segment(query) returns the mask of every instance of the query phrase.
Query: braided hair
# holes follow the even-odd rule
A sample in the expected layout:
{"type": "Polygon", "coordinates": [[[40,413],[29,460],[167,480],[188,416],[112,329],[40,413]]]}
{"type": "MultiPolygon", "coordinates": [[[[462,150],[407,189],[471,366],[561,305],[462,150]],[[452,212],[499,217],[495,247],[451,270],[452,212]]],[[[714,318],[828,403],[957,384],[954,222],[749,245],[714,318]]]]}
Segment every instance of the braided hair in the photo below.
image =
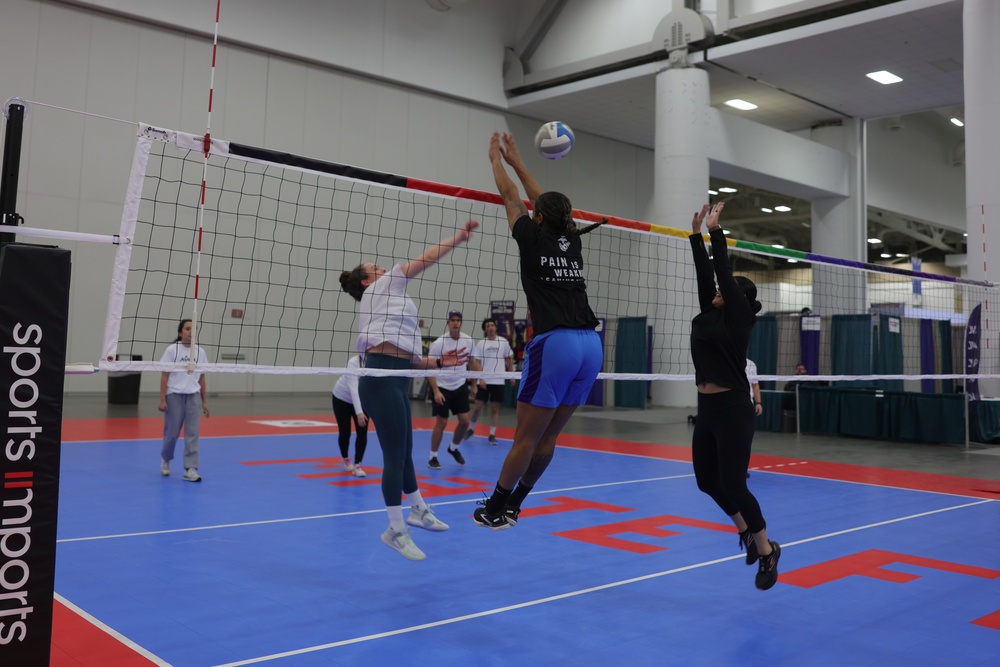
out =
{"type": "Polygon", "coordinates": [[[542,218],[542,227],[557,233],[571,233],[579,236],[590,232],[609,221],[602,217],[601,221],[579,229],[572,217],[572,206],[568,197],[559,192],[551,191],[540,195],[534,203],[534,209],[542,218]]]}

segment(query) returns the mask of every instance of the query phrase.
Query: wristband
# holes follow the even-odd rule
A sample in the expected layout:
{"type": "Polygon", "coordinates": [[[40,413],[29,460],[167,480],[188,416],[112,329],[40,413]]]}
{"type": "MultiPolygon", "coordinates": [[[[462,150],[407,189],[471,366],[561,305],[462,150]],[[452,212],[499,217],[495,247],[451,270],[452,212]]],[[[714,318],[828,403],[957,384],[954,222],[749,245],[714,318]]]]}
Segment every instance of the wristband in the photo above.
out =
{"type": "Polygon", "coordinates": [[[442,363],[441,358],[437,358],[436,361],[437,368],[442,368],[442,363]]]}
{"type": "Polygon", "coordinates": [[[756,400],[755,405],[762,405],[762,403],[758,401],[757,402],[756,400]]]}

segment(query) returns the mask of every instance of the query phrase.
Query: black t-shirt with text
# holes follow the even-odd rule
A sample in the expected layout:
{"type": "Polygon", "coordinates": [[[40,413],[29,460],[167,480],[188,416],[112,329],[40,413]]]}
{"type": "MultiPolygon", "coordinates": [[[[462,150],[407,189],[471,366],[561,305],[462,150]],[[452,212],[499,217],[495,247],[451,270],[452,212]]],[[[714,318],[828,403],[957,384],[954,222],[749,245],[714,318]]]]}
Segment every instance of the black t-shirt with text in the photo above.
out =
{"type": "Polygon", "coordinates": [[[519,245],[522,285],[530,309],[534,334],[542,334],[557,327],[595,329],[599,323],[589,305],[583,272],[582,245],[579,235],[569,233],[554,233],[539,226],[529,216],[523,215],[516,220],[512,230],[512,236],[519,245]]]}

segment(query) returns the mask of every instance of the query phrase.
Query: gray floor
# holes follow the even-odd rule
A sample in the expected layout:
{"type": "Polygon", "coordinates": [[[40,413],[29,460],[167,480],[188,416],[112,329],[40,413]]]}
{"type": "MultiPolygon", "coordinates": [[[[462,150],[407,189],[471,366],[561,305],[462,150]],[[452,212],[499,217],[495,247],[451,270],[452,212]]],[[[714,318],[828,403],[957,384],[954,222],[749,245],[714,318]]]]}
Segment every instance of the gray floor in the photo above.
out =
{"type": "MultiPolygon", "coordinates": [[[[843,463],[1000,481],[1000,446],[962,446],[891,442],[826,436],[757,432],[754,442],[754,453],[820,461],[843,463]]],[[[657,408],[645,410],[583,407],[567,425],[566,432],[646,443],[688,445],[692,429],[686,421],[691,409],[657,408]]],[[[331,415],[330,394],[297,394],[217,395],[209,394],[209,403],[213,415],[331,415]]],[[[66,394],[64,404],[64,418],[70,419],[136,417],[159,417],[156,394],[142,394],[138,405],[109,405],[105,394],[66,394]]],[[[515,426],[514,408],[502,408],[500,416],[501,426],[515,426]]],[[[430,416],[430,404],[414,402],[414,416],[430,416]]]]}

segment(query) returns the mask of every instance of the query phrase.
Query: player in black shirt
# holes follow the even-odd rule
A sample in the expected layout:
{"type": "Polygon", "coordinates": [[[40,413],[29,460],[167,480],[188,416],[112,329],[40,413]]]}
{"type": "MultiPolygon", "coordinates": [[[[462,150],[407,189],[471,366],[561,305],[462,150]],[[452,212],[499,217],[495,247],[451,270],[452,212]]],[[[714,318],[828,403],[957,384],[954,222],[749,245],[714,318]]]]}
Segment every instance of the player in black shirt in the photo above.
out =
{"type": "Polygon", "coordinates": [[[570,199],[558,192],[543,192],[522,162],[513,136],[494,133],[490,139],[489,154],[496,183],[506,210],[510,229],[519,248],[522,285],[533,320],[534,337],[526,348],[517,407],[517,424],[513,444],[505,460],[494,493],[474,513],[475,523],[499,531],[516,524],[521,504],[551,461],[557,437],[577,407],[585,402],[603,362],[602,346],[595,328],[599,324],[587,300],[580,236],[596,226],[577,229],[573,220],[570,199]],[[507,174],[503,161],[511,166],[522,183],[533,209],[530,217],[516,185],[507,174]]]}
{"type": "Polygon", "coordinates": [[[690,239],[697,276],[700,313],[692,320],[691,351],[698,393],[698,409],[692,442],[692,459],[698,488],[711,497],[731,519],[740,533],[740,546],[746,546],[746,564],[760,563],[755,583],[762,591],[771,588],[777,580],[780,545],[767,539],[766,524],[757,500],[747,487],[746,480],[756,417],[753,406],[747,399],[750,389],[746,371],[746,354],[751,332],[761,305],[756,299],[756,287],[748,278],[734,277],[728,256],[727,243],[718,218],[725,204],[717,203],[711,209],[706,205],[694,215],[690,239]],[[709,260],[701,230],[703,221],[710,232],[714,260],[709,260]],[[718,290],[713,279],[713,263],[718,290]]]}

